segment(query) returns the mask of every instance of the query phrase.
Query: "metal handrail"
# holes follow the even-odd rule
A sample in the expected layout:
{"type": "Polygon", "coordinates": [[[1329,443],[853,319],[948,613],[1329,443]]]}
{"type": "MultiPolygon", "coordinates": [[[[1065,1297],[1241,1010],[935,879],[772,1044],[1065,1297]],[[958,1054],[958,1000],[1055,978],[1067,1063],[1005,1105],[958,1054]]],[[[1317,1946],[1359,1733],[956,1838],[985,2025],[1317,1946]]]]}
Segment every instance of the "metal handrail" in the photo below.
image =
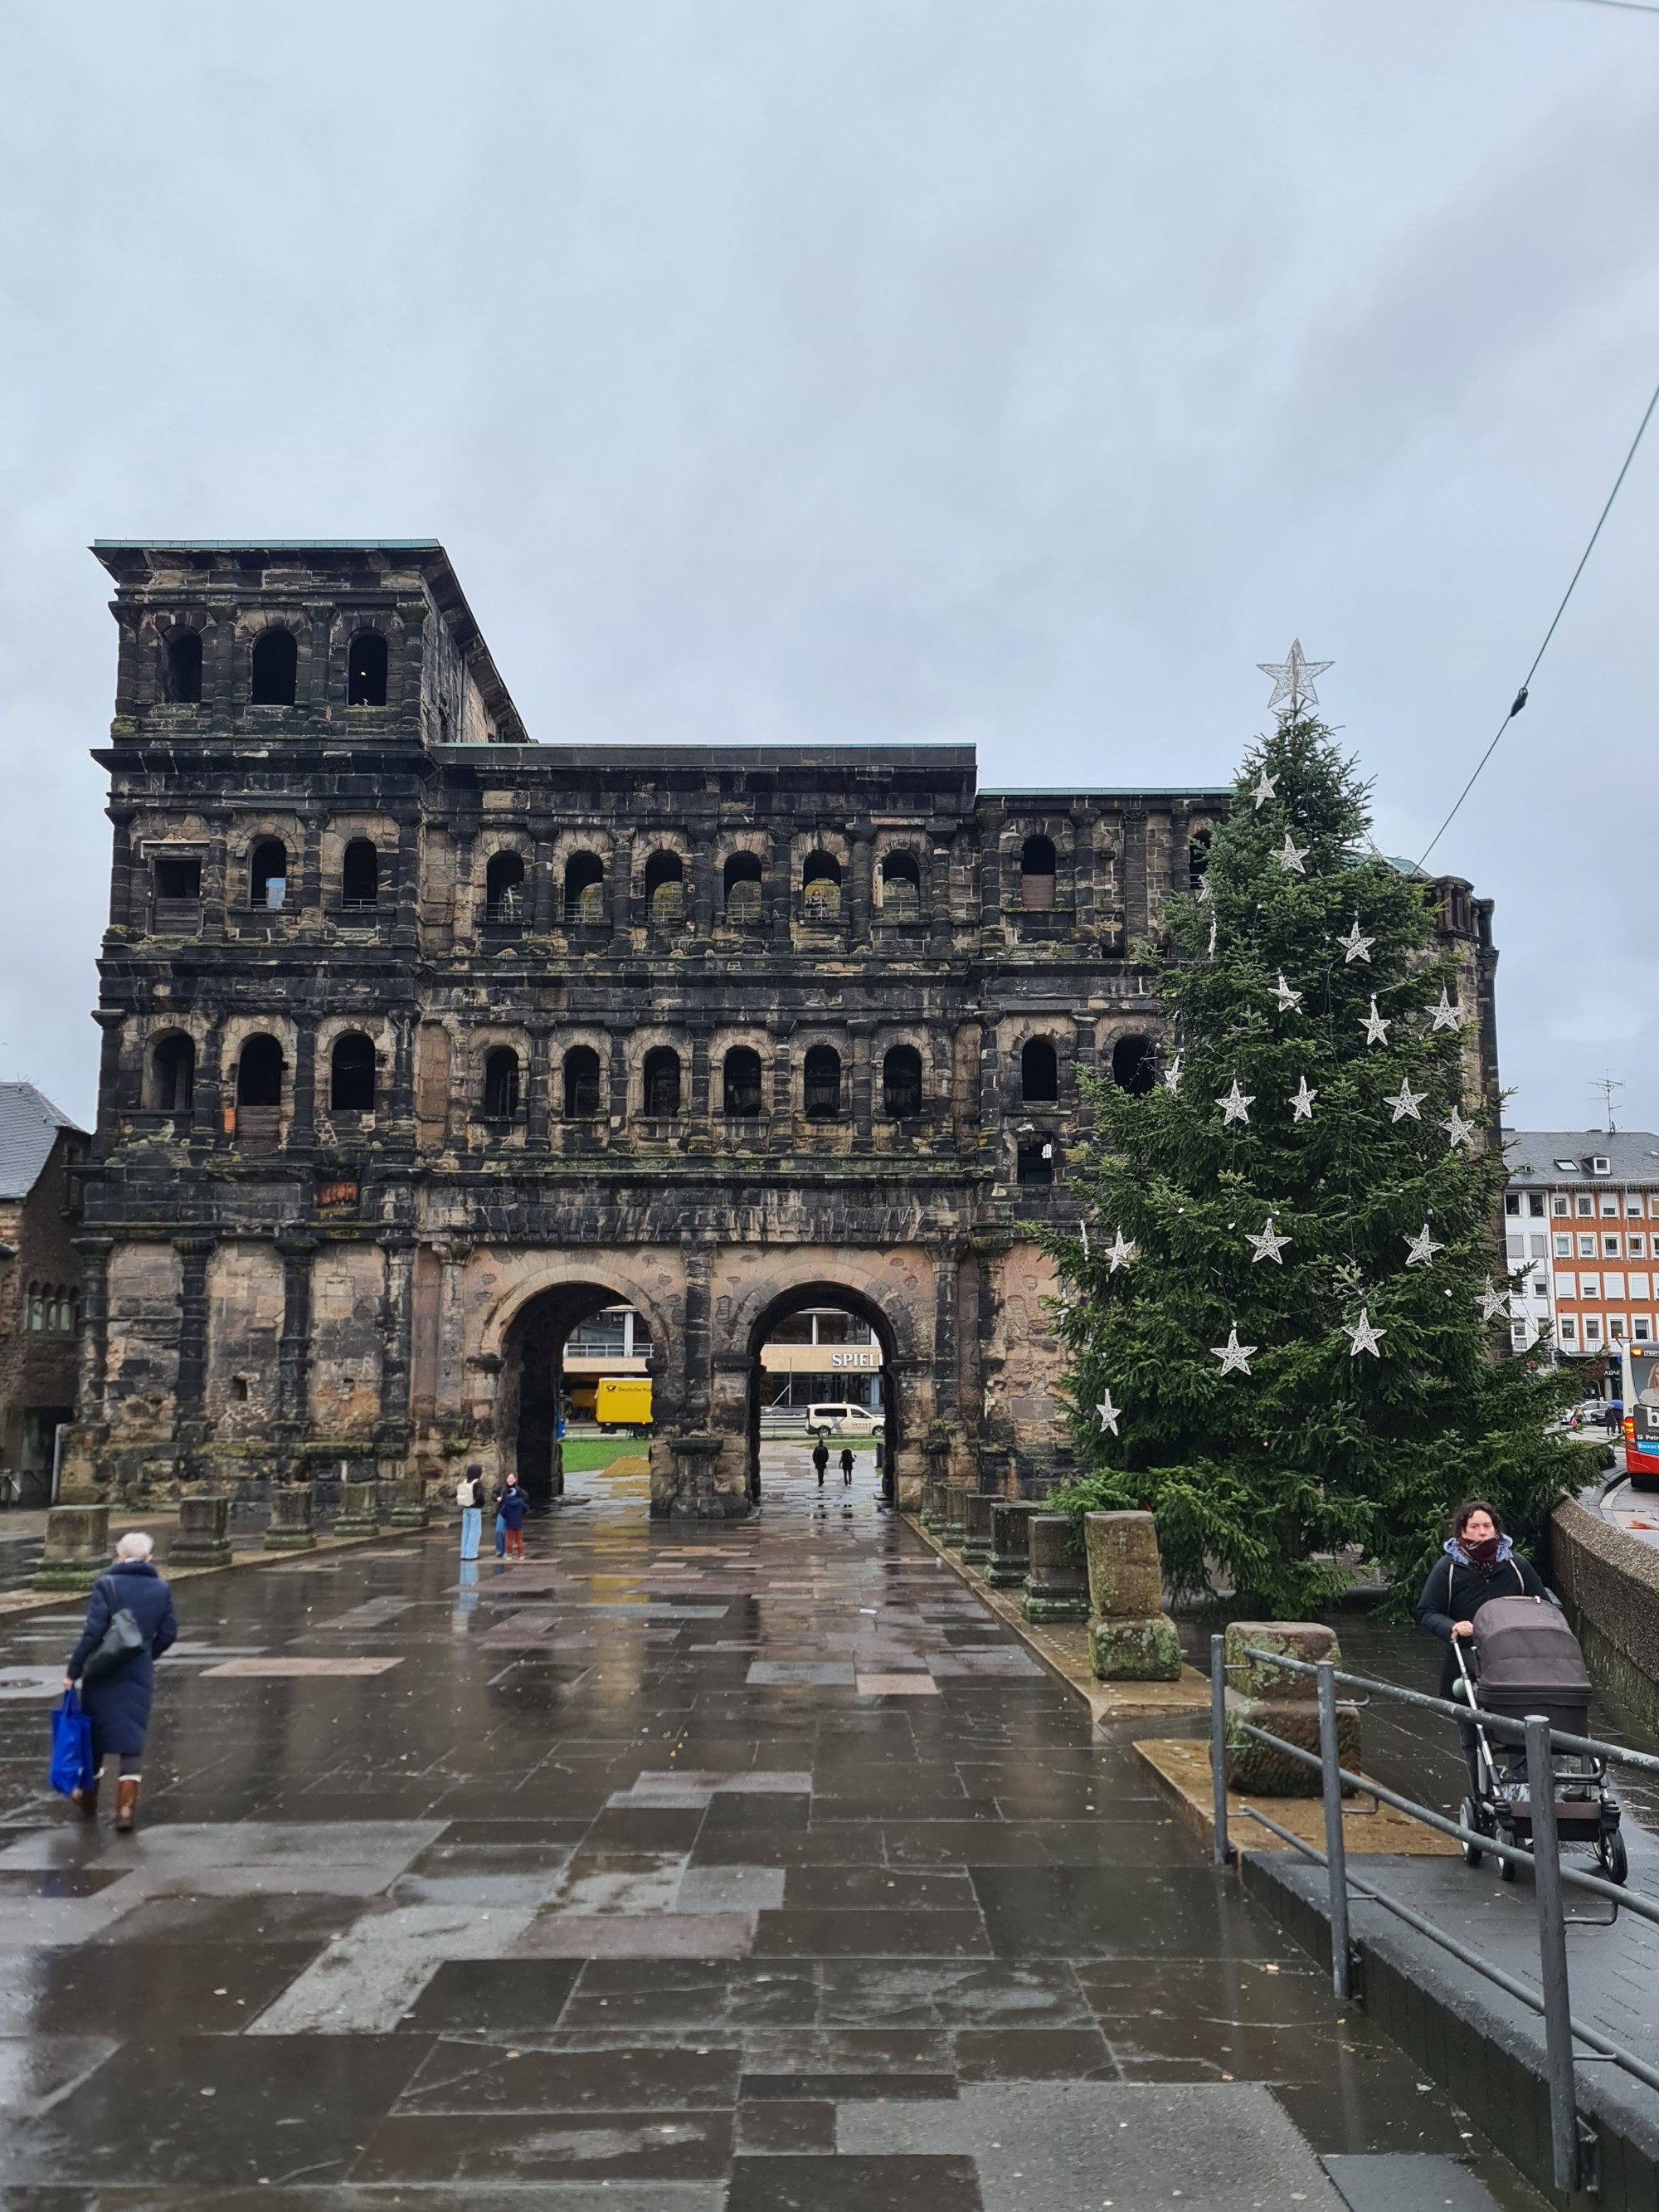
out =
{"type": "Polygon", "coordinates": [[[1657,2090],[1659,2069],[1571,2015],[1563,1883],[1612,1900],[1646,1921],[1659,1924],[1659,1903],[1559,1863],[1554,1788],[1538,1784],[1552,1773],[1552,1753],[1558,1748],[1646,1771],[1659,1771],[1659,1758],[1552,1729],[1546,1717],[1534,1715],[1519,1722],[1338,1669],[1331,1662],[1305,1662],[1255,1647],[1244,1647],[1244,1656],[1315,1679],[1321,1747],[1317,1755],[1237,1716],[1234,1729],[1321,1773],[1326,1847],[1323,1853],[1249,1804],[1232,1814],[1227,1802],[1225,1638],[1211,1638],[1211,1759],[1215,1863],[1227,1866],[1237,1856],[1229,1837],[1229,1817],[1250,1819],[1328,1870],[1334,1990],[1345,2001],[1353,1995],[1348,1917],[1349,1891],[1382,1907],[1543,2016],[1555,2186],[1568,2192],[1591,2185],[1596,2142],[1577,2117],[1574,2040],[1657,2090]],[[1343,1788],[1370,1796],[1423,1825],[1506,1862],[1532,1864],[1537,1904],[1541,1990],[1535,1991],[1390,1896],[1349,1876],[1342,1823],[1343,1788]],[[1486,1835],[1340,1765],[1338,1738],[1338,1683],[1477,1724],[1526,1746],[1533,1837],[1530,1852],[1486,1835]]]}

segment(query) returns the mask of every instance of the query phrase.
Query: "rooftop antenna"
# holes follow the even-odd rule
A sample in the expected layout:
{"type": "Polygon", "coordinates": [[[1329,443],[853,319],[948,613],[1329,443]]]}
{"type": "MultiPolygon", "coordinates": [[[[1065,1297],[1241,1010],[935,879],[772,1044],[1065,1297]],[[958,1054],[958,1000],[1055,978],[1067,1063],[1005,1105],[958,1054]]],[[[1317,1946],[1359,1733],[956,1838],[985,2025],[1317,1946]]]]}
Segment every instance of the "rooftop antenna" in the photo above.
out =
{"type": "Polygon", "coordinates": [[[1607,1134],[1617,1133],[1613,1109],[1613,1093],[1625,1087],[1623,1081],[1612,1079],[1605,1071],[1602,1078],[1592,1080],[1589,1086],[1602,1095],[1607,1134]]]}

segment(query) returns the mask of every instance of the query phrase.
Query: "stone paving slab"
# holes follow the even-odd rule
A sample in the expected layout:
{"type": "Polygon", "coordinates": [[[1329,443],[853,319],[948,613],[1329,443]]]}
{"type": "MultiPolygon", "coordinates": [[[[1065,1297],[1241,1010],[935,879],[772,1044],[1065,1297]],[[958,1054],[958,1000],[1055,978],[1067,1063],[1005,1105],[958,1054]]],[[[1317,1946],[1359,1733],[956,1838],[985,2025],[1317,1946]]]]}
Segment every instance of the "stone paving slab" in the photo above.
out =
{"type": "MultiPolygon", "coordinates": [[[[873,1494],[772,1485],[760,1519],[701,1536],[647,1522],[643,1465],[621,1462],[555,1518],[531,1522],[527,1566],[458,1566],[451,1532],[180,1587],[187,1663],[162,1662],[137,1836],[83,1823],[46,1792],[41,1703],[0,1703],[0,2077],[15,2107],[0,2136],[0,2212],[126,2212],[130,2206],[297,2212],[981,2212],[1023,2191],[1076,2114],[1155,2091],[1190,2112],[1169,2130],[1162,2179],[1197,2196],[1224,2136],[1238,2172],[1316,2172],[1319,2153],[1459,2153],[1468,2125],[1362,2017],[1340,2012],[1299,1946],[1210,1867],[1144,1768],[987,1601],[945,1571],[873,1494]],[[1032,2148],[998,2100],[1047,2116],[1032,2148]],[[277,1677],[212,1668],[309,1660],[277,1677]]],[[[70,1640],[79,1613],[64,1602],[0,1635],[0,1667],[47,1664],[32,1628],[70,1640]]]]}
{"type": "MultiPolygon", "coordinates": [[[[1208,1738],[1201,1739],[1136,1741],[1133,1748],[1164,1787],[1182,1822],[1209,1843],[1215,1826],[1208,1738]]],[[[1376,1801],[1345,1800],[1342,1833],[1346,1851],[1359,1855],[1458,1856],[1458,1846],[1448,1838],[1376,1801]]],[[[1292,1850],[1241,1811],[1250,1804],[1304,1841],[1323,1850],[1325,1830],[1322,1798],[1282,1797],[1228,1792],[1228,1840],[1237,1851],[1292,1850]]]]}

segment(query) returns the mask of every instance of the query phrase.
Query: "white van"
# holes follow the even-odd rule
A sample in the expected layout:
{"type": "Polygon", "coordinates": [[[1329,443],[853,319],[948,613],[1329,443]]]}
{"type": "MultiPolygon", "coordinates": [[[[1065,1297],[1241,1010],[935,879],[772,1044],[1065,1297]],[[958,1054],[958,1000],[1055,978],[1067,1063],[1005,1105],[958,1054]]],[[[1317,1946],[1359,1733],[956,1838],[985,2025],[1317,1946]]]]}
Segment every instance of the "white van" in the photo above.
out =
{"type": "Polygon", "coordinates": [[[823,1402],[808,1406],[805,1424],[808,1432],[821,1438],[834,1436],[882,1437],[884,1432],[884,1424],[879,1413],[872,1413],[866,1407],[844,1402],[823,1402]]]}

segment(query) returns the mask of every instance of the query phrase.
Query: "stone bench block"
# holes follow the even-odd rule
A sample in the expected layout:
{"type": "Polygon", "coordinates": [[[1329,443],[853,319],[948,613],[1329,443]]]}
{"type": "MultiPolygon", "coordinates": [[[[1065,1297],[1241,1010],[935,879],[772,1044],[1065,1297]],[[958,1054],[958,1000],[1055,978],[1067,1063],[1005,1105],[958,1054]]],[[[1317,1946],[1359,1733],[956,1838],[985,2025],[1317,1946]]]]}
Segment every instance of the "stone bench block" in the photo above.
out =
{"type": "Polygon", "coordinates": [[[110,1510],[106,1504],[58,1506],[48,1510],[43,1558],[33,1578],[33,1588],[41,1591],[88,1589],[112,1564],[108,1529],[110,1510]]]}
{"type": "Polygon", "coordinates": [[[963,1496],[963,1534],[960,1553],[963,1565],[982,1569],[989,1564],[993,1548],[992,1511],[994,1501],[990,1496],[970,1491],[963,1496]]]}
{"type": "Polygon", "coordinates": [[[1029,1522],[1030,1566],[1020,1607],[1025,1618],[1036,1624],[1087,1620],[1089,1610],[1086,1573],[1083,1559],[1071,1551],[1074,1524],[1068,1515],[1038,1512],[1029,1522]]]}
{"type": "Polygon", "coordinates": [[[1097,1511],[1084,1516],[1084,1532],[1091,1610],[1089,1637],[1091,1668],[1097,1679],[1110,1680],[1177,1680],[1183,1660],[1176,1626],[1162,1608],[1162,1569],[1153,1516],[1146,1511],[1097,1511]]]}
{"type": "MultiPolygon", "coordinates": [[[[1224,1731],[1230,1787],[1262,1796],[1318,1796],[1322,1788],[1320,1771],[1243,1735],[1242,1723],[1250,1723],[1316,1756],[1320,1749],[1316,1678],[1273,1663],[1275,1653],[1311,1664],[1328,1660],[1340,1667],[1342,1656],[1334,1631],[1320,1623],[1234,1622],[1224,1632],[1229,1691],[1224,1731]],[[1270,1654],[1264,1661],[1245,1656],[1248,1645],[1270,1654]]],[[[1358,1711],[1338,1707],[1339,1756],[1344,1766],[1358,1771],[1361,1757],[1361,1728],[1358,1711]]]]}
{"type": "Polygon", "coordinates": [[[969,1494],[960,1484],[945,1485],[941,1524],[939,1533],[940,1542],[946,1550],[960,1553],[966,1536],[966,1499],[969,1494]]]}
{"type": "Polygon", "coordinates": [[[341,1486],[339,1506],[333,1526],[333,1534],[338,1536],[370,1537],[379,1534],[375,1481],[372,1480],[344,1480],[341,1486]]]}
{"type": "Polygon", "coordinates": [[[232,1558],[228,1530],[230,1499],[228,1496],[198,1495],[182,1497],[178,1503],[178,1528],[167,1560],[169,1566],[224,1566],[232,1558]]]}
{"type": "Polygon", "coordinates": [[[1043,1510],[1038,1503],[994,1499],[992,1512],[992,1551],[983,1575],[988,1586],[1012,1589],[1024,1585],[1030,1565],[1029,1527],[1031,1519],[1043,1510]]]}
{"type": "Polygon", "coordinates": [[[301,1552],[315,1548],[317,1541],[313,1528],[312,1486],[308,1484],[273,1486],[270,1497],[270,1517],[264,1540],[264,1549],[282,1552],[301,1552]]]}

